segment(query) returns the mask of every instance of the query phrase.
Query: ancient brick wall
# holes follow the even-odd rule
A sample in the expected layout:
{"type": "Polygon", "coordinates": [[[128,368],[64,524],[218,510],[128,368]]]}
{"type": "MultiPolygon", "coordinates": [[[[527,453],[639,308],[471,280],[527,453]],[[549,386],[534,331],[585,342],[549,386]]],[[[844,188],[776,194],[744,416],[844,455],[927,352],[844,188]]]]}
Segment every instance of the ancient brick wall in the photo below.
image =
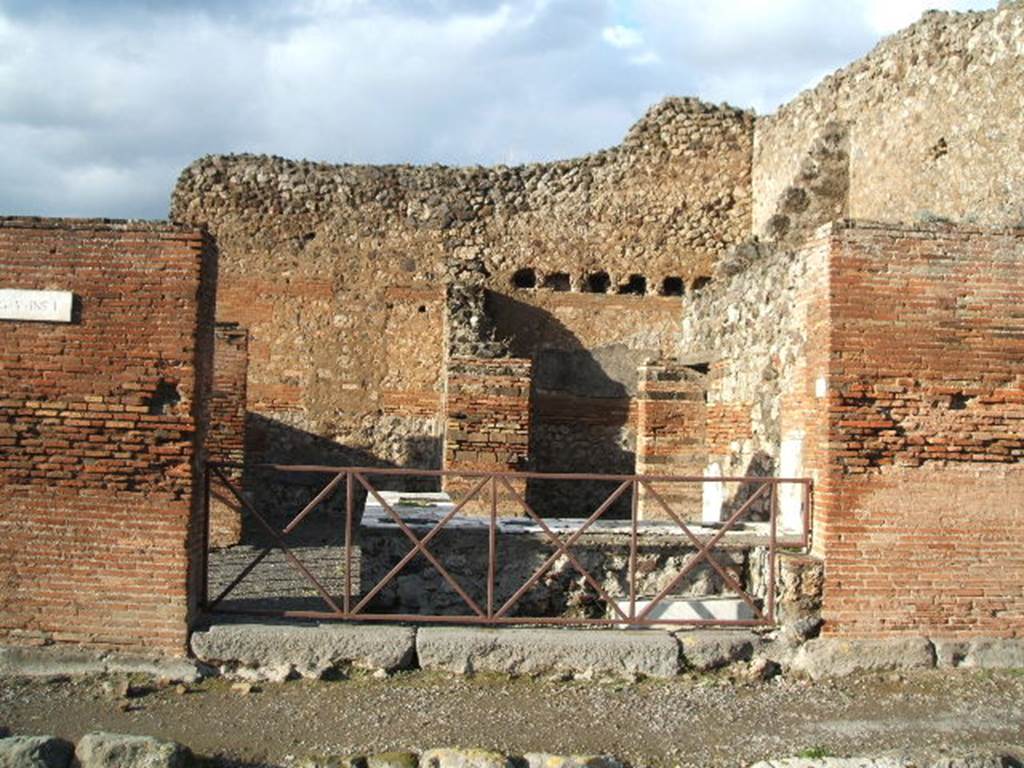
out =
{"type": "MultiPolygon", "coordinates": [[[[748,112],[672,98],[652,109],[617,147],[570,161],[486,168],[334,166],[254,156],[204,157],[185,170],[173,195],[172,216],[179,221],[207,225],[216,237],[221,257],[218,319],[240,322],[250,329],[249,409],[251,458],[330,460],[339,463],[440,466],[444,375],[446,277],[468,262],[483,264],[485,287],[495,294],[516,295],[524,271],[532,270],[539,290],[608,303],[610,313],[620,287],[656,298],[666,285],[672,296],[709,271],[716,257],[747,236],[750,226],[750,165],[753,119],[748,112]],[[608,295],[591,295],[602,286],[605,275],[608,295]]],[[[647,329],[622,340],[633,351],[662,346],[647,329]]],[[[602,341],[596,323],[584,332],[602,344],[621,341],[618,330],[602,341]]],[[[532,311],[510,321],[519,329],[530,324],[532,311]]],[[[592,342],[569,339],[565,343],[583,351],[592,342]]],[[[517,347],[513,354],[532,357],[536,350],[517,347]]]]}
{"type": "MultiPolygon", "coordinates": [[[[1024,81],[1019,74],[1024,45],[1024,3],[1004,2],[997,10],[966,13],[928,13],[916,24],[882,41],[870,54],[831,75],[771,115],[757,119],[753,171],[753,231],[763,232],[771,217],[785,207],[797,214],[816,196],[839,206],[831,212],[851,217],[911,222],[943,217],[960,222],[1002,226],[1024,222],[1024,169],[1017,160],[1024,133],[1019,114],[1024,98],[1024,81]],[[824,161],[811,150],[837,128],[848,133],[848,192],[841,173],[819,174],[824,161]]],[[[837,216],[827,215],[815,223],[821,224],[837,216]]]]}
{"type": "Polygon", "coordinates": [[[1024,232],[934,228],[922,230],[860,224],[835,229],[830,268],[829,466],[820,511],[819,546],[826,556],[827,580],[824,614],[829,632],[849,635],[905,632],[936,635],[1018,635],[1024,632],[1024,542],[1020,533],[1024,519],[1024,321],[1019,310],[1024,296],[1024,232]]]}
{"type": "MultiPolygon", "coordinates": [[[[214,376],[210,396],[207,454],[210,460],[238,466],[221,468],[224,474],[238,491],[243,489],[245,453],[248,355],[248,337],[245,329],[234,323],[218,323],[215,328],[214,376]]],[[[215,478],[211,476],[211,488],[209,542],[211,546],[222,547],[238,543],[241,539],[243,518],[241,506],[236,497],[215,478]]]]}
{"type": "Polygon", "coordinates": [[[1024,558],[1020,554],[1024,480],[1019,461],[1024,452],[1024,325],[1019,311],[1024,289],[1024,233],[963,227],[922,227],[842,222],[822,228],[797,253],[759,252],[747,264],[724,263],[733,274],[706,287],[688,301],[682,350],[709,362],[707,432],[709,459],[719,459],[724,471],[809,476],[815,480],[814,552],[825,559],[827,577],[823,610],[827,632],[848,635],[914,633],[938,636],[1020,634],[1024,615],[1024,558]]]}
{"type": "MultiPolygon", "coordinates": [[[[637,440],[636,473],[647,475],[673,475],[695,477],[702,476],[707,463],[705,375],[672,360],[660,360],[641,367],[637,409],[637,440]]],[[[699,484],[661,483],[654,487],[659,498],[684,520],[699,518],[703,487],[699,484]]],[[[637,502],[638,519],[672,519],[662,505],[645,489],[641,487],[637,502]]]]}
{"type": "Polygon", "coordinates": [[[203,427],[212,366],[214,260],[209,242],[196,231],[166,224],[74,220],[0,219],[0,274],[5,288],[65,290],[75,292],[72,323],[0,321],[0,582],[0,635],[7,643],[70,642],[129,650],[149,649],[184,654],[188,623],[195,604],[199,574],[194,569],[202,539],[199,521],[203,427]]]}
{"type": "MultiPolygon", "coordinates": [[[[528,469],[531,377],[531,364],[529,360],[511,358],[493,359],[451,358],[447,368],[444,456],[444,469],[449,470],[513,472],[528,469]]],[[[471,478],[446,477],[443,486],[457,502],[478,483],[471,478]]],[[[521,505],[506,490],[499,493],[499,515],[526,515],[521,505]]],[[[490,494],[488,490],[477,495],[462,508],[468,514],[490,514],[490,494]]],[[[520,495],[525,494],[525,483],[517,480],[512,489],[520,495]]]]}

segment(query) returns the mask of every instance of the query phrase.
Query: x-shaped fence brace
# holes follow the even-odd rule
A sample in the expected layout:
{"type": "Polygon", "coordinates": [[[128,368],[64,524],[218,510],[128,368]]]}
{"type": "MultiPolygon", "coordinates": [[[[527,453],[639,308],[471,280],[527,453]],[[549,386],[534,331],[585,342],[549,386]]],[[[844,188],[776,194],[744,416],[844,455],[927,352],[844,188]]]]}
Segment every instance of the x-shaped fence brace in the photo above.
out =
{"type": "MultiPolygon", "coordinates": [[[[290,533],[321,503],[332,495],[340,483],[346,476],[346,472],[340,472],[279,532],[263,517],[224,474],[218,466],[210,466],[223,486],[227,488],[245,510],[250,513],[260,526],[280,548],[290,564],[302,574],[314,587],[320,596],[335,614],[344,614],[341,609],[324,586],[298,559],[284,541],[284,536],[290,533]]],[[[274,550],[268,545],[206,606],[211,610],[218,605],[274,550]]]]}
{"type": "MultiPolygon", "coordinates": [[[[289,563],[311,584],[333,613],[338,616],[365,617],[364,609],[418,554],[422,554],[480,621],[497,623],[516,620],[507,614],[563,556],[623,623],[639,625],[655,622],[649,618],[653,610],[704,560],[748,606],[759,622],[774,622],[776,511],[774,484],[767,479],[737,508],[710,539],[703,543],[656,490],[650,480],[638,477],[623,480],[589,517],[564,540],[556,534],[503,475],[485,475],[420,539],[367,480],[363,472],[346,469],[339,471],[280,532],[261,515],[216,465],[211,465],[214,474],[282,551],[289,563]],[[394,521],[413,546],[355,605],[351,606],[350,571],[353,481],[359,483],[394,521]],[[684,566],[657,594],[638,615],[636,611],[637,499],[641,486],[679,527],[697,551],[684,566]],[[315,508],[334,494],[343,480],[347,481],[346,540],[346,586],[342,608],[323,585],[298,559],[284,540],[315,508]],[[491,508],[486,607],[481,607],[427,547],[445,527],[489,483],[491,492],[491,508]],[[499,484],[537,525],[555,549],[521,586],[495,612],[494,591],[496,560],[496,501],[499,484]],[[570,550],[586,532],[629,489],[634,490],[629,567],[629,611],[625,612],[570,550]],[[770,490],[770,516],[769,579],[766,611],[711,554],[716,546],[758,499],[770,490]]],[[[268,545],[206,606],[212,611],[274,550],[268,545]]]]}

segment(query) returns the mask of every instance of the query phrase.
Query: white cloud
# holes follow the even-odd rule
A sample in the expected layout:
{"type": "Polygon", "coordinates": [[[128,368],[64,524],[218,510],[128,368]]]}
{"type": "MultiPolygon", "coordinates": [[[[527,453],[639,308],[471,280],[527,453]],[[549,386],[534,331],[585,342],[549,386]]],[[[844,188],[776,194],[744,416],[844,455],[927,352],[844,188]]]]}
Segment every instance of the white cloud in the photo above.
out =
{"type": "Polygon", "coordinates": [[[646,50],[636,55],[629,57],[629,62],[635,65],[643,66],[657,63],[662,60],[656,53],[650,50],[646,50]]]}
{"type": "Polygon", "coordinates": [[[620,25],[605,27],[602,31],[602,38],[610,45],[616,48],[628,49],[638,47],[643,44],[644,40],[643,34],[638,30],[628,27],[620,25]]]}
{"type": "Polygon", "coordinates": [[[252,151],[340,162],[514,162],[569,156],[614,144],[654,101],[666,95],[690,95],[769,110],[818,75],[847,63],[930,5],[952,8],[993,5],[995,0],[714,0],[573,0],[292,0],[150,0],[144,4],[83,0],[0,0],[0,213],[163,217],[177,173],[194,158],[205,153],[252,151]]]}

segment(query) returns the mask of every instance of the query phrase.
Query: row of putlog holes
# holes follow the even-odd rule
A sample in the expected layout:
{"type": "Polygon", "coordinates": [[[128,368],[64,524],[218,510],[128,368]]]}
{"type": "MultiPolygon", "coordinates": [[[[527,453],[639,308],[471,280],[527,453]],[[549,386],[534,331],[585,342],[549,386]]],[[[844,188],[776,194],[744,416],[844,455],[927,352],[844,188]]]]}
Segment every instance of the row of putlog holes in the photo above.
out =
{"type": "MultiPolygon", "coordinates": [[[[631,274],[626,281],[617,285],[613,291],[612,281],[608,272],[602,270],[585,275],[578,286],[579,292],[601,294],[615,293],[622,295],[647,295],[649,291],[647,278],[639,274],[631,274]]],[[[568,273],[556,272],[545,274],[539,281],[536,271],[532,268],[521,268],[513,274],[511,281],[514,288],[522,290],[534,289],[538,287],[557,292],[568,292],[573,289],[571,277],[568,273]]],[[[657,296],[683,296],[687,287],[684,280],[681,276],[668,276],[663,278],[657,290],[657,296]]],[[[692,280],[690,290],[698,290],[711,281],[709,276],[700,276],[692,280]]]]}

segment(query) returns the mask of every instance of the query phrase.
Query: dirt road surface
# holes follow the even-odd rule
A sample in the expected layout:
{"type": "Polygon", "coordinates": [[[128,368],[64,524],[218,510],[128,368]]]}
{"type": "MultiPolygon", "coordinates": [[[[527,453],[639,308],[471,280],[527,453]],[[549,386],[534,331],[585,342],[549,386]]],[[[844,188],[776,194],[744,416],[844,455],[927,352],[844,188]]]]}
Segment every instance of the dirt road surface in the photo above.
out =
{"type": "Polygon", "coordinates": [[[417,671],[384,679],[364,677],[328,682],[299,681],[260,685],[257,691],[241,693],[225,680],[209,680],[185,690],[139,683],[126,700],[112,679],[0,681],[0,724],[15,733],[58,735],[72,740],[93,729],[177,739],[198,753],[250,765],[285,765],[309,754],[347,754],[447,746],[480,747],[517,755],[533,751],[610,754],[638,766],[738,766],[769,757],[786,756],[814,747],[835,755],[865,755],[890,751],[989,749],[1024,744],[1024,677],[1016,672],[934,671],[866,677],[816,684],[787,680],[742,684],[708,676],[632,683],[445,677],[417,671]]]}

